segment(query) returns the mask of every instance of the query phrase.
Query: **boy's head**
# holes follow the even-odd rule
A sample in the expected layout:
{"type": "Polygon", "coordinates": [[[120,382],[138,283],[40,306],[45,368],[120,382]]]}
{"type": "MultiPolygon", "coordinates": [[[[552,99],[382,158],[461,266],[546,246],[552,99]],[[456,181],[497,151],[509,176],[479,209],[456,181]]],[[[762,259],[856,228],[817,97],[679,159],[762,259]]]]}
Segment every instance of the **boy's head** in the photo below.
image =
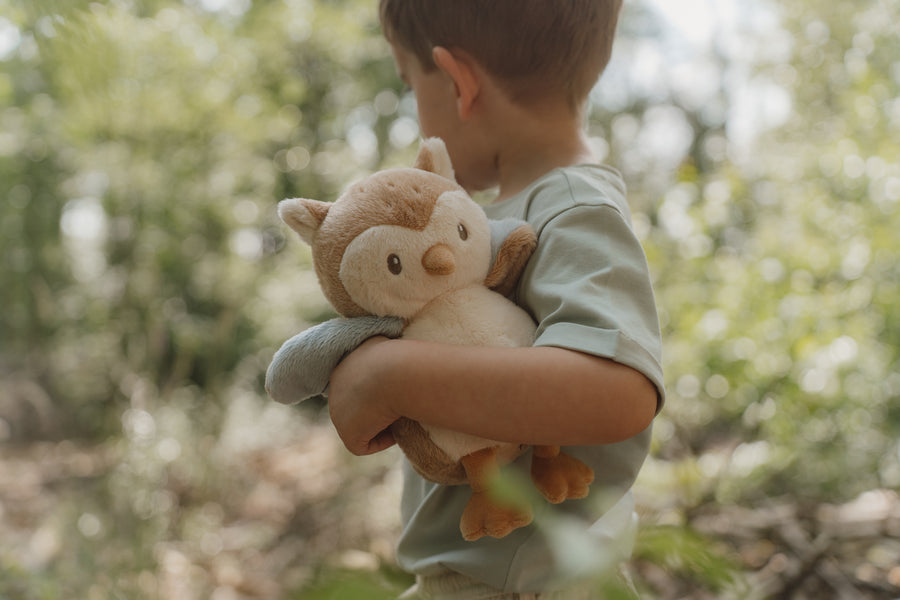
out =
{"type": "Polygon", "coordinates": [[[380,18],[386,38],[392,43],[413,53],[426,70],[435,69],[431,50],[437,46],[465,51],[494,77],[513,101],[524,104],[562,94],[572,107],[580,107],[609,61],[621,0],[380,0],[380,18]]]}

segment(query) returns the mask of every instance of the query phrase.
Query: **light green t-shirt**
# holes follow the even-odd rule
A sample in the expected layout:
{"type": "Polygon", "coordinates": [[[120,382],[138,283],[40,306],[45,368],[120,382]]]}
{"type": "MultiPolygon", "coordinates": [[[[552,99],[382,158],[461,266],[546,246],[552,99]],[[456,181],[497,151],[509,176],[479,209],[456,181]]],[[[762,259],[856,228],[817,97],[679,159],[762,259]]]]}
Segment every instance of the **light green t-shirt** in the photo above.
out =
{"type": "MultiPolygon", "coordinates": [[[[532,316],[537,324],[535,345],[562,347],[614,360],[644,373],[658,388],[660,407],[664,398],[659,325],[645,254],[633,231],[621,177],[614,169],[598,165],[582,165],[552,171],[512,198],[484,207],[491,219],[514,217],[529,222],[538,235],[538,246],[521,277],[513,299],[532,316]]],[[[487,537],[467,543],[459,532],[459,519],[471,493],[469,486],[442,486],[423,480],[405,463],[401,509],[404,528],[398,546],[398,560],[405,569],[421,575],[440,574],[450,569],[506,591],[532,592],[555,588],[574,570],[589,572],[627,558],[633,545],[634,521],[630,489],[648,452],[650,429],[632,438],[616,444],[564,448],[593,468],[596,477],[587,499],[536,506],[534,525],[516,530],[500,540],[487,537]],[[579,547],[575,555],[551,532],[574,526],[586,534],[570,539],[579,547]]],[[[530,451],[510,466],[528,476],[530,451]]]]}

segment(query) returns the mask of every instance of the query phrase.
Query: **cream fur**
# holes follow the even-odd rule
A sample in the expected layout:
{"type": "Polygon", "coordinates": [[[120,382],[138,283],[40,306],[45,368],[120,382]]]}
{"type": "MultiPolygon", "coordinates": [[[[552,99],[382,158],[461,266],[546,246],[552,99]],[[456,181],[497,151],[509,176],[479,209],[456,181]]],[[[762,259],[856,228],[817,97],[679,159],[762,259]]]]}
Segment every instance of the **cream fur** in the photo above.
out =
{"type": "Polygon", "coordinates": [[[371,314],[382,316],[399,316],[410,320],[433,298],[448,291],[469,285],[483,285],[491,261],[490,232],[484,211],[462,192],[445,192],[437,199],[429,222],[421,231],[398,225],[377,225],[367,229],[351,241],[344,252],[339,271],[340,280],[353,302],[371,314]],[[428,272],[423,264],[423,258],[429,250],[439,245],[446,247],[453,254],[454,270],[448,275],[435,275],[428,272]],[[387,259],[396,255],[403,269],[399,274],[390,273],[387,259]],[[467,239],[462,241],[459,232],[459,225],[465,227],[467,239]]]}
{"type": "Polygon", "coordinates": [[[312,245],[316,235],[330,208],[330,204],[313,200],[297,198],[282,200],[278,206],[278,212],[281,219],[297,232],[307,244],[312,245]]]}
{"type": "Polygon", "coordinates": [[[455,174],[448,154],[442,140],[438,138],[430,138],[423,141],[421,149],[413,167],[434,173],[450,180],[455,180],[455,174]]]}
{"type": "MultiPolygon", "coordinates": [[[[472,285],[440,294],[420,310],[404,330],[402,338],[425,340],[464,345],[519,347],[530,346],[533,341],[535,326],[529,315],[507,299],[481,285],[472,285]]],[[[434,443],[454,460],[488,447],[500,447],[510,460],[517,455],[518,444],[507,444],[449,430],[427,426],[423,426],[429,433],[434,443]]]]}
{"type": "MultiPolygon", "coordinates": [[[[279,205],[279,216],[312,247],[314,264],[324,293],[343,316],[375,315],[401,317],[407,322],[401,337],[465,345],[524,346],[532,344],[535,326],[528,314],[485,284],[509,290],[535,245],[534,232],[525,225],[512,232],[492,267],[491,229],[484,211],[453,180],[454,172],[443,141],[435,138],[424,141],[414,167],[382,171],[351,185],[334,204],[299,198],[284,200],[279,205]]],[[[499,447],[502,459],[509,460],[524,450],[517,444],[507,444],[436,428],[425,428],[434,444],[454,461],[482,448],[499,447]]],[[[399,443],[414,464],[420,449],[399,443]]]]}
{"type": "MultiPolygon", "coordinates": [[[[286,200],[279,205],[280,216],[312,247],[313,261],[324,294],[345,318],[368,315],[401,317],[406,324],[401,337],[454,344],[508,347],[530,346],[536,329],[529,315],[496,290],[509,294],[536,244],[535,232],[525,223],[505,232],[492,266],[491,226],[484,212],[453,179],[453,170],[443,142],[434,138],[423,143],[414,168],[381,171],[353,185],[333,204],[303,199],[286,200]]],[[[510,462],[528,447],[421,425],[401,417],[390,430],[420,476],[452,486],[480,476],[490,464],[510,462]]],[[[530,516],[486,501],[480,486],[466,507],[461,526],[465,539],[483,536],[481,524],[493,523],[488,534],[501,536],[530,521],[530,516]]],[[[547,498],[582,497],[593,474],[580,462],[582,487],[569,489],[569,480],[545,465],[531,473],[535,484],[547,498]]]]}

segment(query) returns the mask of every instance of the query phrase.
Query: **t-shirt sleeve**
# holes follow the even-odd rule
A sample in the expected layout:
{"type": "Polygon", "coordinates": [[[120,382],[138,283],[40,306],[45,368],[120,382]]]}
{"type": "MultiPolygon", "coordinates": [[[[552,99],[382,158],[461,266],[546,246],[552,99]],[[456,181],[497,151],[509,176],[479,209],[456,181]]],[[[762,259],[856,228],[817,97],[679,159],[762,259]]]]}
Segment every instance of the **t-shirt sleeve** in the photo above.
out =
{"type": "Polygon", "coordinates": [[[660,407],[665,397],[661,361],[661,340],[658,318],[646,258],[640,243],[623,213],[612,204],[573,204],[546,221],[538,232],[539,242],[518,286],[520,303],[530,312],[538,324],[535,345],[562,347],[613,360],[640,371],[657,387],[660,407]]]}

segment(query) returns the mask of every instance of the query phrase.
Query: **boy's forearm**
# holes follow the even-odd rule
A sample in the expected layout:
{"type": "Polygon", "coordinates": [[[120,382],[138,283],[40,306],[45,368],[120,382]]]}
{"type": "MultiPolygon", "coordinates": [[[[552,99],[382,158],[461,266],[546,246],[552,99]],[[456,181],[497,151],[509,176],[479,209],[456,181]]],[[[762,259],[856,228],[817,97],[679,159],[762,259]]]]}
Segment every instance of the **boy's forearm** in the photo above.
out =
{"type": "Polygon", "coordinates": [[[504,348],[458,346],[406,340],[390,340],[378,345],[370,390],[380,401],[388,403],[392,412],[425,423],[497,440],[550,445],[587,445],[619,442],[640,433],[650,424],[656,411],[657,395],[654,385],[638,371],[612,361],[556,347],[504,348]]]}

